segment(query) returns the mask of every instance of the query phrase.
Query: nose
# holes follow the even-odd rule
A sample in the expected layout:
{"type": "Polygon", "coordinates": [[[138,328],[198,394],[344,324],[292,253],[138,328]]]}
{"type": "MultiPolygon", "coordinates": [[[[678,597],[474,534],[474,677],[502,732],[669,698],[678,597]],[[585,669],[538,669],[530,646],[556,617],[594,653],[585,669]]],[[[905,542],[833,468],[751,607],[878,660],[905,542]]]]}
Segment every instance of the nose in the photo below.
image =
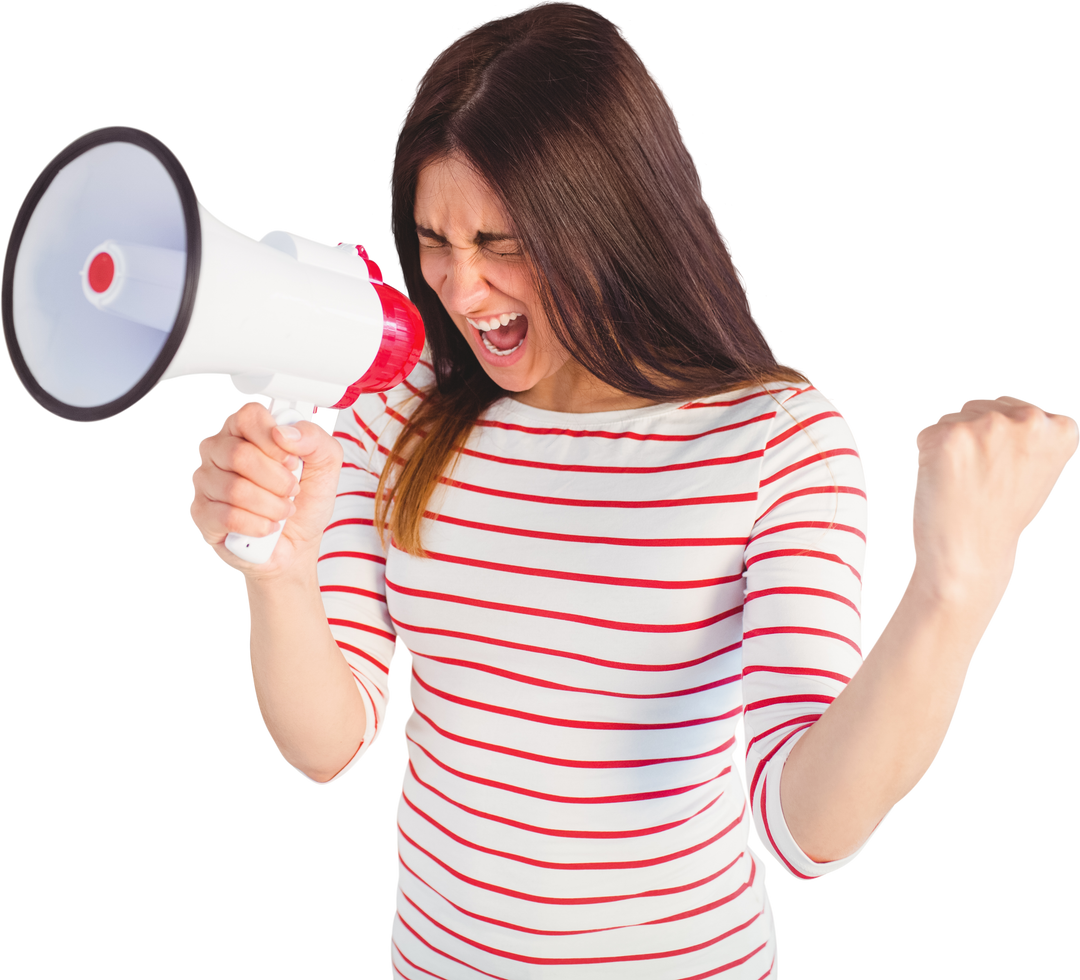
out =
{"type": "Polygon", "coordinates": [[[463,251],[453,247],[442,290],[442,298],[444,305],[449,311],[463,315],[467,315],[481,310],[492,288],[485,278],[482,259],[471,249],[463,251]]]}

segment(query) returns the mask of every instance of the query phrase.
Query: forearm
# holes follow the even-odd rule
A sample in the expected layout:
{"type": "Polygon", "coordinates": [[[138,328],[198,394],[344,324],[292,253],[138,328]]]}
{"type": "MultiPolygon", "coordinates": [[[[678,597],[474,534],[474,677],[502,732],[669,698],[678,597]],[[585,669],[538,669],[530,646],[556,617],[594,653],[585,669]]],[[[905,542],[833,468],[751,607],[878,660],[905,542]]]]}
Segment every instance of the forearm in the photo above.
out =
{"type": "Polygon", "coordinates": [[[321,600],[314,563],[290,576],[247,580],[251,615],[251,661],[257,696],[265,723],[286,760],[316,781],[327,781],[348,763],[360,745],[366,725],[365,707],[347,664],[331,634],[321,600]]]}
{"type": "Polygon", "coordinates": [[[857,850],[894,804],[913,788],[935,757],[953,716],[970,660],[1004,589],[1009,569],[998,569],[996,574],[945,589],[917,570],[899,606],[860,671],[792,750],[781,775],[781,800],[789,831],[806,854],[819,863],[839,859],[857,850]]]}

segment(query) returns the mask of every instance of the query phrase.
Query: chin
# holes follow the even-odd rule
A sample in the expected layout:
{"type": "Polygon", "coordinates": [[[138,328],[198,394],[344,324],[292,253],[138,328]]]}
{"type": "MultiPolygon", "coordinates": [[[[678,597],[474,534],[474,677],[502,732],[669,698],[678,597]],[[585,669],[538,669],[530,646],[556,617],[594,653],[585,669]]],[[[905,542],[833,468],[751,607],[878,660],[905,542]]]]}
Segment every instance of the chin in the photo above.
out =
{"type": "Polygon", "coordinates": [[[532,386],[518,386],[501,382],[497,379],[493,379],[504,391],[512,393],[519,393],[527,391],[532,386]]]}

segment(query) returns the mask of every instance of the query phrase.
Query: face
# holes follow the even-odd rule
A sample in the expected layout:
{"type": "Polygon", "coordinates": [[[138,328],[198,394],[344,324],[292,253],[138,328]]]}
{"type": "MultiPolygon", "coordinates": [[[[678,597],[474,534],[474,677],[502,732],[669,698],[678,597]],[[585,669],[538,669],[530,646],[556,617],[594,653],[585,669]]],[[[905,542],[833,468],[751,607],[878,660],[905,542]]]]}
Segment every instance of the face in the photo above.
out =
{"type": "Polygon", "coordinates": [[[524,392],[566,381],[581,368],[558,342],[544,314],[532,280],[531,271],[500,200],[478,174],[461,158],[452,156],[425,167],[420,174],[415,209],[422,273],[488,374],[505,391],[524,392]]]}

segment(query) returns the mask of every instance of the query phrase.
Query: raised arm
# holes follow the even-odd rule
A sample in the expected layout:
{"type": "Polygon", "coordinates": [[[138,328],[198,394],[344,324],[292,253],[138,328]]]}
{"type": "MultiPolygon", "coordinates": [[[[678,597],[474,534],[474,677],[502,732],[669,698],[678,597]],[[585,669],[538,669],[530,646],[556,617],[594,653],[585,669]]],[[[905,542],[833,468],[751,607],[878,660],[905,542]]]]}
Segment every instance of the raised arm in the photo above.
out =
{"type": "Polygon", "coordinates": [[[782,772],[780,796],[788,830],[805,853],[817,863],[846,858],[863,843],[890,808],[916,784],[938,751],[953,714],[970,659],[1009,581],[1019,534],[1039,510],[1077,444],[1077,425],[1067,417],[1050,415],[1016,398],[968,402],[961,412],[946,416],[919,435],[919,469],[914,518],[916,568],[900,605],[860,670],[792,749],[782,772]]]}

